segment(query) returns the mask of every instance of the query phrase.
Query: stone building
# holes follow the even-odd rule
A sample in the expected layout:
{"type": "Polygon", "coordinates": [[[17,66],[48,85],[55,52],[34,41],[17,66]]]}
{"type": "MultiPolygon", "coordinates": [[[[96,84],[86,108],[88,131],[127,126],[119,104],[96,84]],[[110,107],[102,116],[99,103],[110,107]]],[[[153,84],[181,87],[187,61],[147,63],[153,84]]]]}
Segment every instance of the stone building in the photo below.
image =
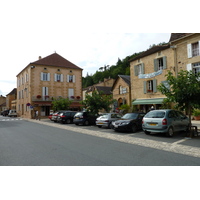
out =
{"type": "Polygon", "coordinates": [[[160,93],[157,89],[157,87],[161,82],[165,82],[166,78],[165,76],[168,70],[175,74],[174,57],[174,53],[169,44],[165,44],[167,45],[155,46],[153,47],[134,58],[130,60],[130,66],[131,88],[131,99],[133,100],[132,105],[136,105],[139,110],[146,112],[150,110],[152,106],[157,109],[162,105],[163,99],[166,97],[160,93]]]}
{"type": "Polygon", "coordinates": [[[17,91],[18,95],[17,102],[17,111],[19,116],[27,118],[34,118],[34,112],[38,109],[40,116],[48,116],[52,107],[52,102],[53,98],[60,98],[58,97],[68,98],[73,101],[70,109],[77,110],[80,108],[80,101],[82,97],[82,69],[64,58],[58,54],[54,53],[44,58],[39,57],[39,60],[32,62],[25,67],[17,76],[17,91]]]}
{"type": "Polygon", "coordinates": [[[121,105],[126,104],[130,106],[131,106],[131,87],[130,76],[126,75],[118,75],[118,77],[113,84],[112,89],[113,99],[116,99],[117,101],[115,107],[115,108],[119,108],[121,105]]]}

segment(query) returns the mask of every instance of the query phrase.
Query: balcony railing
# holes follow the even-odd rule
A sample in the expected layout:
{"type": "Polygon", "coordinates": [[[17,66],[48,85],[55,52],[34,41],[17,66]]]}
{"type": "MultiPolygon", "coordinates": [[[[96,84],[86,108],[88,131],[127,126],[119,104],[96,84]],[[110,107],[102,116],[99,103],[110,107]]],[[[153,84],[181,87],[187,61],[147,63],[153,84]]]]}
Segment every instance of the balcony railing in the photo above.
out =
{"type": "Polygon", "coordinates": [[[32,96],[32,101],[53,101],[53,99],[66,98],[70,99],[69,100],[76,101],[80,101],[83,99],[79,96],[69,96],[71,97],[67,96],[68,97],[64,96],[46,96],[48,95],[44,96],[39,95],[35,96],[32,96]]]}

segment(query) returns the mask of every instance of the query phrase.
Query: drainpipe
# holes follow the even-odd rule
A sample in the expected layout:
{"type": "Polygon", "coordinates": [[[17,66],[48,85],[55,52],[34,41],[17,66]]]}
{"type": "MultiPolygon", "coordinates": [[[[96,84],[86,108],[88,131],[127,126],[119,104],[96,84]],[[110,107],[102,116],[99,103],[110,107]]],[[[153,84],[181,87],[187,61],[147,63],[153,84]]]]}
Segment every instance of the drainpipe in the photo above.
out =
{"type": "MultiPolygon", "coordinates": [[[[177,59],[177,51],[176,50],[177,46],[175,45],[169,47],[174,51],[174,68],[175,76],[177,79],[178,74],[178,70],[177,59]]],[[[171,43],[170,42],[170,44],[171,44],[171,43]]]]}

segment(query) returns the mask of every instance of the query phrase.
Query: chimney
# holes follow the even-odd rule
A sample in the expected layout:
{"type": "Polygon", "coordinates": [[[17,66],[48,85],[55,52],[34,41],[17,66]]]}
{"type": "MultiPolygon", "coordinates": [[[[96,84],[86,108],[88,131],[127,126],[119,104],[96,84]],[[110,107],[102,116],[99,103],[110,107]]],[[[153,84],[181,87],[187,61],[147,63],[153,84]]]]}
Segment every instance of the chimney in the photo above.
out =
{"type": "Polygon", "coordinates": [[[38,59],[41,60],[42,58],[40,55],[38,59]]]}

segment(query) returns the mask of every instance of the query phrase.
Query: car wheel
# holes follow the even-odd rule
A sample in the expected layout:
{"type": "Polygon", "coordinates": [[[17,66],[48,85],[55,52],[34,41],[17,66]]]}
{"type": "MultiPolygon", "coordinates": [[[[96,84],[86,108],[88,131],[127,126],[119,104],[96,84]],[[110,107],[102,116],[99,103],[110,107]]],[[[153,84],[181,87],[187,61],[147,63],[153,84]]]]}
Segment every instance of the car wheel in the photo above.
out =
{"type": "Polygon", "coordinates": [[[144,131],[145,134],[148,135],[151,133],[148,131],[144,131]]]}
{"type": "Polygon", "coordinates": [[[168,130],[168,132],[166,134],[167,136],[172,137],[174,135],[174,131],[172,127],[171,126],[168,130]]]}
{"type": "Polygon", "coordinates": [[[70,124],[71,122],[70,118],[69,120],[68,118],[66,121],[67,124],[70,124]]]}
{"type": "Polygon", "coordinates": [[[88,126],[89,125],[89,121],[87,119],[84,124],[84,125],[88,126]]]}
{"type": "Polygon", "coordinates": [[[79,126],[78,125],[80,124],[75,123],[75,125],[79,126]]]}
{"type": "Polygon", "coordinates": [[[98,125],[98,128],[101,128],[103,126],[98,125]]]}
{"type": "Polygon", "coordinates": [[[131,132],[134,133],[136,132],[137,128],[135,124],[133,124],[131,128],[131,132]]]}

